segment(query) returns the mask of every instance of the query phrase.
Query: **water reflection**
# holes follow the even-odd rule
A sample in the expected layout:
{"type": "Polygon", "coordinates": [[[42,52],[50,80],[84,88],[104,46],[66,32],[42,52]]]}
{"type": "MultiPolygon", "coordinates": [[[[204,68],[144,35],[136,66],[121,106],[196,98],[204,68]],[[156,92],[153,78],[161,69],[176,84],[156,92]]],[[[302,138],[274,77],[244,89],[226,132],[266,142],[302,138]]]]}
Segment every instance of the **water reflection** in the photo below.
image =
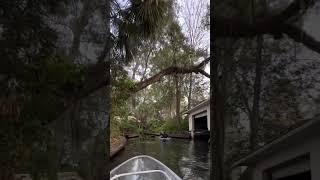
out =
{"type": "Polygon", "coordinates": [[[164,142],[160,142],[158,138],[153,139],[143,140],[135,139],[129,140],[129,141],[125,149],[116,157],[112,161],[111,169],[113,168],[122,162],[134,156],[143,154],[151,156],[161,161],[171,169],[178,175],[184,179],[203,180],[209,179],[209,147],[207,141],[193,141],[177,139],[173,139],[164,142]]]}

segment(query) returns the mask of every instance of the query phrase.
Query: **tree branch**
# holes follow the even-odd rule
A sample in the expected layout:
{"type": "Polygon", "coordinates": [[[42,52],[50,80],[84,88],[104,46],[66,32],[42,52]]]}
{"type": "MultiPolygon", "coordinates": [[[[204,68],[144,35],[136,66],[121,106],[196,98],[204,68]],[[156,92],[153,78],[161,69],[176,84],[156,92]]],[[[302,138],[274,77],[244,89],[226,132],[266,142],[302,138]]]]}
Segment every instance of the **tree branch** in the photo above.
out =
{"type": "Polygon", "coordinates": [[[202,69],[198,69],[199,73],[207,77],[208,78],[210,78],[210,74],[209,74],[202,69]]]}
{"type": "Polygon", "coordinates": [[[210,78],[210,75],[207,73],[202,69],[204,65],[206,65],[210,60],[210,58],[206,58],[206,59],[197,65],[189,67],[184,67],[172,66],[160,71],[160,72],[145,80],[137,83],[133,89],[132,88],[132,92],[137,92],[156,82],[160,81],[164,76],[174,74],[183,74],[194,73],[198,74],[198,73],[202,74],[207,77],[210,78]]]}
{"type": "Polygon", "coordinates": [[[197,68],[201,68],[210,62],[210,57],[207,58],[201,62],[197,65],[197,68]]]}

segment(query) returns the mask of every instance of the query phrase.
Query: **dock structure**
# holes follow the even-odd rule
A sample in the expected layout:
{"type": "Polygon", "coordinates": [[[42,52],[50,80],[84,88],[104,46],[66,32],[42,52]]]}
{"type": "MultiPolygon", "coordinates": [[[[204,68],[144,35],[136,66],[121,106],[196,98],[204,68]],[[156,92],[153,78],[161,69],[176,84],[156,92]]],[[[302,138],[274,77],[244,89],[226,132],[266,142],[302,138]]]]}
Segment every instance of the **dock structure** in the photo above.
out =
{"type": "Polygon", "coordinates": [[[192,139],[199,138],[209,138],[210,136],[210,101],[209,99],[204,101],[192,108],[185,112],[188,116],[189,126],[189,130],[191,134],[192,139]]]}

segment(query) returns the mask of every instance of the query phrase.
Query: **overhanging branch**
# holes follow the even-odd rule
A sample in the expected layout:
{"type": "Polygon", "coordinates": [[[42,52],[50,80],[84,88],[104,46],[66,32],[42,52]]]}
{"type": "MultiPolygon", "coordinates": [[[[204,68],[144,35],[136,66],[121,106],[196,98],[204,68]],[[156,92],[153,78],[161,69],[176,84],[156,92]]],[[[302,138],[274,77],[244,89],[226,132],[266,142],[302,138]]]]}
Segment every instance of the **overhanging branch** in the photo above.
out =
{"type": "Polygon", "coordinates": [[[173,74],[183,74],[194,73],[198,74],[198,73],[202,74],[207,77],[210,78],[210,75],[207,73],[202,69],[210,60],[210,58],[206,58],[206,59],[197,65],[189,67],[182,67],[172,66],[160,71],[160,72],[145,80],[137,83],[133,89],[132,90],[133,93],[141,90],[154,83],[159,81],[165,76],[173,74]]]}

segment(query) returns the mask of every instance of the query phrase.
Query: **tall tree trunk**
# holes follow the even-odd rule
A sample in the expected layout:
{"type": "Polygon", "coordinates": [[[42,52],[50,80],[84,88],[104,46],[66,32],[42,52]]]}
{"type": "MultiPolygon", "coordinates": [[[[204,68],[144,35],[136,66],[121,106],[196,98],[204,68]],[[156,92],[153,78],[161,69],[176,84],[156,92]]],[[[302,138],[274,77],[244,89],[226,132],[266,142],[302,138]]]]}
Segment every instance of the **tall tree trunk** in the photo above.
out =
{"type": "Polygon", "coordinates": [[[226,46],[219,51],[215,51],[215,57],[214,61],[210,61],[210,112],[210,138],[212,141],[210,142],[211,154],[211,179],[218,180],[223,180],[226,175],[226,170],[224,166],[224,155],[225,129],[226,109],[226,105],[228,93],[228,87],[230,84],[232,76],[234,72],[234,63],[233,52],[228,49],[234,49],[235,40],[231,39],[225,39],[218,44],[226,46]]]}
{"type": "MultiPolygon", "coordinates": [[[[214,41],[215,41],[215,38],[212,27],[210,30],[211,37],[210,35],[210,57],[211,55],[210,64],[210,157],[211,161],[210,168],[210,180],[223,180],[223,174],[224,170],[223,165],[224,165],[223,158],[224,155],[223,150],[224,144],[223,140],[221,136],[222,132],[221,126],[219,121],[221,113],[219,113],[219,106],[220,102],[219,95],[219,88],[217,88],[219,83],[218,72],[218,68],[221,60],[217,57],[217,53],[214,41]]],[[[213,4],[214,3],[210,3],[210,12],[211,16],[213,16],[212,12],[214,11],[213,4]]]]}
{"type": "Polygon", "coordinates": [[[253,102],[252,107],[252,109],[250,117],[250,149],[253,150],[257,148],[258,146],[258,136],[259,122],[259,118],[260,98],[261,88],[262,68],[262,53],[263,39],[263,35],[262,37],[261,35],[257,37],[257,54],[255,70],[254,92],[253,102]]]}
{"type": "Polygon", "coordinates": [[[210,175],[210,179],[217,180],[223,180],[224,164],[224,138],[223,140],[224,134],[224,126],[222,120],[223,112],[222,114],[223,109],[221,93],[219,86],[218,68],[220,64],[219,58],[215,58],[211,57],[210,66],[211,71],[210,76],[210,133],[210,140],[211,138],[210,146],[211,152],[210,156],[211,160],[210,175]]]}
{"type": "Polygon", "coordinates": [[[180,107],[181,95],[180,83],[180,79],[181,77],[177,74],[175,74],[174,78],[175,84],[176,94],[175,92],[176,98],[176,104],[175,102],[176,108],[175,108],[176,110],[176,116],[177,124],[180,125],[181,123],[180,107]]]}
{"type": "MultiPolygon", "coordinates": [[[[136,105],[136,97],[134,93],[131,97],[131,108],[134,109],[135,109],[136,105]]],[[[132,78],[134,81],[136,77],[136,73],[139,66],[139,65],[136,61],[136,63],[132,71],[133,72],[132,77],[132,78]]]]}
{"type": "MultiPolygon", "coordinates": [[[[258,35],[256,41],[257,46],[256,53],[256,59],[254,87],[253,86],[254,90],[253,100],[250,117],[250,150],[255,150],[258,146],[259,140],[258,136],[259,126],[259,120],[260,116],[259,112],[260,106],[261,83],[262,73],[262,59],[263,39],[263,35],[258,35]]],[[[255,0],[252,0],[252,21],[254,24],[255,18],[255,0]]],[[[266,0],[263,0],[262,3],[263,9],[263,13],[266,13],[267,9],[267,4],[266,0]]]]}
{"type": "MultiPolygon", "coordinates": [[[[180,84],[179,86],[180,77],[176,72],[174,75],[174,80],[175,94],[176,98],[175,96],[175,104],[176,108],[175,106],[176,113],[175,111],[175,116],[178,126],[181,124],[180,119],[181,119],[180,112],[180,107],[181,95],[180,84]]],[[[173,47],[174,51],[173,52],[173,65],[175,66],[179,65],[178,64],[176,56],[177,48],[175,47],[173,47]]]]}
{"type": "Polygon", "coordinates": [[[105,110],[106,112],[106,119],[103,120],[100,130],[96,136],[94,146],[96,150],[93,155],[94,161],[94,167],[93,171],[95,176],[94,175],[94,180],[110,179],[109,169],[110,149],[110,126],[111,104],[111,74],[110,69],[111,63],[110,50],[111,52],[110,27],[111,5],[110,0],[106,0],[104,8],[102,8],[102,11],[106,20],[106,26],[107,38],[106,38],[104,51],[98,60],[105,62],[106,76],[105,74],[108,83],[105,88],[105,91],[103,91],[104,96],[102,97],[106,98],[105,110]]]}
{"type": "Polygon", "coordinates": [[[221,122],[223,113],[221,112],[223,111],[222,98],[220,95],[221,94],[219,86],[220,82],[219,83],[218,72],[219,61],[220,60],[217,59],[210,61],[210,69],[212,69],[210,81],[210,123],[210,140],[211,138],[210,146],[211,152],[210,156],[211,160],[211,175],[210,173],[211,178],[210,179],[218,180],[222,180],[223,178],[223,163],[224,165],[223,158],[224,154],[223,152],[224,142],[223,138],[224,128],[223,124],[221,122]]]}
{"type": "Polygon", "coordinates": [[[191,109],[192,93],[193,81],[193,75],[194,74],[190,73],[189,80],[189,84],[188,99],[188,109],[191,109]]]}

